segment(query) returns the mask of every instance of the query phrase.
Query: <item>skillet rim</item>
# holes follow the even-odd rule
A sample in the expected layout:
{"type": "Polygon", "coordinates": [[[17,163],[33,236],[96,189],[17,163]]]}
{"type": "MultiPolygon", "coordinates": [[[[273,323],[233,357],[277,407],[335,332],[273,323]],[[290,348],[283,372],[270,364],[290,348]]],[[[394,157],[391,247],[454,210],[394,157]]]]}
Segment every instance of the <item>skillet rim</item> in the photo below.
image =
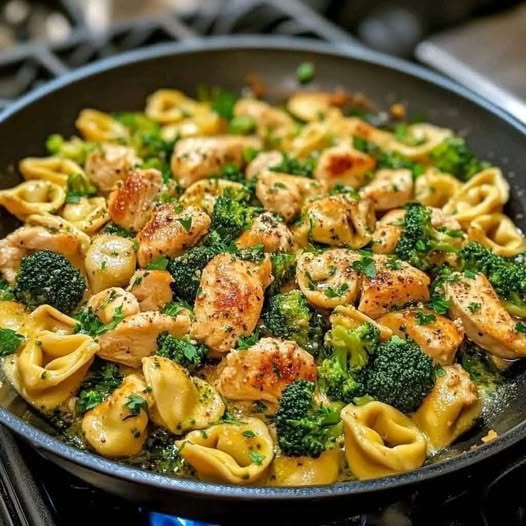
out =
{"type": "MultiPolygon", "coordinates": [[[[0,422],[30,442],[34,446],[64,460],[109,477],[118,478],[127,482],[145,484],[154,488],[225,500],[269,501],[304,500],[315,498],[331,499],[347,495],[364,495],[383,490],[399,490],[419,483],[430,482],[440,477],[463,471],[508,449],[526,437],[526,420],[500,435],[498,439],[435,464],[424,466],[412,472],[377,479],[345,482],[322,486],[292,487],[238,486],[206,482],[158,474],[103,458],[95,454],[77,449],[28,423],[0,406],[0,422]]],[[[385,67],[423,80],[470,101],[507,123],[526,137],[526,125],[507,112],[469,89],[434,72],[395,57],[351,45],[319,42],[313,39],[269,36],[220,36],[152,46],[128,52],[95,62],[49,82],[17,100],[0,113],[0,125],[16,113],[52,92],[71,83],[136,61],[143,62],[160,57],[198,52],[267,49],[284,51],[293,50],[352,59],[385,67]]]]}

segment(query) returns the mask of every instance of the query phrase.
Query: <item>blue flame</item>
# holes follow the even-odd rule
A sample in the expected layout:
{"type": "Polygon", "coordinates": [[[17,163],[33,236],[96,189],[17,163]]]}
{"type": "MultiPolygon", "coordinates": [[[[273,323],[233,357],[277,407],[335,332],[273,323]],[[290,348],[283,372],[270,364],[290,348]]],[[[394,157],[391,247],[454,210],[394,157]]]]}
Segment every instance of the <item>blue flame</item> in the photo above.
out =
{"type": "Polygon", "coordinates": [[[209,523],[187,519],[182,518],[172,515],[165,514],[154,512],[149,513],[150,519],[150,526],[218,526],[209,523]]]}

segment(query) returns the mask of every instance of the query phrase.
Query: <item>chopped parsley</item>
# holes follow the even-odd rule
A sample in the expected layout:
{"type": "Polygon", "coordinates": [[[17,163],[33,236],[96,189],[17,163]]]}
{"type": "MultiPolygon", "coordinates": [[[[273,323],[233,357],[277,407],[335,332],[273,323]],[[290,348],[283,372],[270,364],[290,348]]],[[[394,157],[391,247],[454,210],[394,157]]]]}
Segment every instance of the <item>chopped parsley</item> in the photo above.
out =
{"type": "Polygon", "coordinates": [[[431,308],[438,314],[443,315],[447,314],[452,303],[448,299],[443,296],[436,295],[432,297],[432,298],[428,305],[431,308]]]}
{"type": "Polygon", "coordinates": [[[437,319],[435,314],[431,313],[427,313],[422,310],[420,310],[416,313],[415,318],[417,324],[422,325],[428,325],[435,322],[437,319]]]}
{"type": "Polygon", "coordinates": [[[148,270],[166,270],[169,262],[168,256],[162,255],[155,259],[145,267],[148,270]]]}
{"type": "Polygon", "coordinates": [[[249,454],[249,457],[252,462],[257,465],[262,465],[262,464],[266,457],[263,455],[255,451],[251,451],[249,454]]]}
{"type": "Polygon", "coordinates": [[[84,308],[77,314],[74,317],[77,321],[73,331],[75,333],[87,334],[94,337],[114,329],[123,319],[124,315],[122,311],[122,304],[121,306],[116,307],[112,321],[104,325],[89,307],[84,308]]]}
{"type": "Polygon", "coordinates": [[[24,337],[13,330],[8,328],[0,328],[0,357],[2,357],[15,353],[20,345],[24,339],[24,337]]]}
{"type": "Polygon", "coordinates": [[[342,283],[342,284],[335,288],[329,287],[324,290],[324,293],[327,298],[332,298],[341,297],[348,291],[349,287],[350,286],[346,283],[342,283]]]}
{"type": "Polygon", "coordinates": [[[526,333],[526,323],[524,322],[517,322],[515,326],[516,331],[522,333],[526,333]]]}
{"type": "Polygon", "coordinates": [[[139,415],[140,411],[142,410],[148,413],[148,404],[145,398],[132,392],[127,398],[127,400],[124,405],[130,412],[131,415],[135,416],[139,415]]]}
{"type": "Polygon", "coordinates": [[[470,312],[474,313],[480,310],[482,305],[478,302],[471,302],[467,307],[470,312]]]}
{"type": "Polygon", "coordinates": [[[372,279],[376,278],[376,269],[374,259],[370,256],[364,256],[359,260],[355,261],[351,264],[352,269],[372,279]]]}
{"type": "Polygon", "coordinates": [[[189,232],[191,230],[192,224],[192,217],[190,216],[186,216],[188,217],[178,218],[177,220],[183,227],[186,231],[187,232],[189,232]]]}
{"type": "Polygon", "coordinates": [[[256,436],[256,434],[251,430],[246,430],[242,432],[242,434],[244,437],[249,439],[257,437],[256,436]]]}

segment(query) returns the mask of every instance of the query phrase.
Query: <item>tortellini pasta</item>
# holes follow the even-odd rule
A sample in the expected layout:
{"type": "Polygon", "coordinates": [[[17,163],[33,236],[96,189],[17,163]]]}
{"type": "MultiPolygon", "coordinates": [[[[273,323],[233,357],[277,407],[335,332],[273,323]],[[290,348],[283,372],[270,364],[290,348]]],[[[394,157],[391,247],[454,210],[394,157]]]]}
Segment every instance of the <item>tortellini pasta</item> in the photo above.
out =
{"type": "Polygon", "coordinates": [[[26,158],[21,161],[19,166],[20,171],[26,180],[38,180],[47,181],[65,187],[69,176],[84,173],[83,169],[76,163],[69,159],[65,159],[58,157],[50,157],[46,158],[26,158]]]}
{"type": "Polygon", "coordinates": [[[0,205],[4,206],[11,214],[15,215],[18,219],[23,220],[30,215],[39,214],[54,213],[61,208],[65,201],[66,195],[64,188],[59,184],[48,181],[32,180],[22,183],[11,189],[0,191],[0,205]]]}
{"type": "Polygon", "coordinates": [[[196,471],[200,479],[235,484],[250,484],[261,480],[265,474],[272,461],[274,456],[272,439],[266,426],[260,419],[248,417],[237,423],[223,423],[215,425],[203,431],[195,431],[187,435],[184,440],[177,442],[180,454],[196,471]]]}
{"type": "Polygon", "coordinates": [[[133,456],[140,452],[147,437],[148,411],[152,404],[152,400],[144,380],[140,375],[132,374],[126,376],[122,383],[107,399],[85,414],[82,421],[82,430],[88,444],[96,451],[103,456],[116,458],[133,456]]]}
{"type": "Polygon", "coordinates": [[[239,183],[221,179],[206,179],[197,181],[187,188],[180,198],[180,202],[184,207],[195,206],[202,208],[206,213],[211,214],[217,198],[224,193],[226,189],[231,189],[235,191],[241,191],[244,187],[239,183]]]}
{"type": "Polygon", "coordinates": [[[272,467],[272,473],[270,479],[270,485],[277,486],[299,486],[322,485],[331,484],[337,481],[340,471],[342,462],[340,449],[336,447],[325,451],[317,458],[306,457],[302,456],[298,457],[289,457],[280,455],[275,458],[272,467]]]}
{"type": "Polygon", "coordinates": [[[115,235],[107,235],[103,234],[95,237],[92,241],[85,258],[85,266],[91,291],[95,293],[110,287],[121,286],[127,285],[136,268],[136,255],[133,240],[115,235]]]}
{"type": "Polygon", "coordinates": [[[67,221],[83,232],[89,234],[93,234],[100,229],[103,225],[109,221],[109,216],[106,201],[103,197],[91,197],[93,198],[81,197],[77,203],[72,203],[66,204],[61,214],[67,221]]]}
{"type": "Polygon", "coordinates": [[[499,168],[488,168],[475,175],[466,183],[460,187],[443,207],[444,212],[453,216],[463,225],[468,225],[474,220],[483,215],[500,211],[509,198],[509,186],[503,177],[499,168]]]}
{"type": "Polygon", "coordinates": [[[89,141],[103,142],[115,140],[117,141],[127,138],[129,134],[126,127],[108,114],[94,109],[83,109],[80,113],[75,123],[77,128],[85,139],[89,141]]]}
{"type": "Polygon", "coordinates": [[[442,173],[432,168],[429,168],[415,180],[415,199],[426,206],[441,208],[445,205],[458,190],[461,186],[460,181],[450,174],[442,173]]]}
{"type": "Polygon", "coordinates": [[[435,385],[413,417],[415,423],[421,431],[425,433],[429,442],[429,446],[431,450],[439,449],[450,444],[462,434],[471,428],[481,413],[482,403],[475,384],[470,380],[469,375],[459,364],[443,367],[444,374],[437,378],[435,385]]]}
{"type": "Polygon", "coordinates": [[[352,305],[338,305],[333,311],[330,316],[330,322],[332,327],[340,325],[350,330],[358,328],[361,324],[368,323],[378,328],[381,340],[389,340],[393,333],[393,332],[388,326],[382,325],[381,318],[377,322],[361,312],[352,305]]]}
{"type": "Polygon", "coordinates": [[[215,389],[202,379],[195,377],[190,377],[186,370],[176,363],[164,357],[158,356],[144,357],[142,361],[144,375],[149,386],[154,403],[151,412],[151,418],[157,424],[169,430],[176,435],[180,435],[187,431],[197,429],[204,429],[220,419],[225,410],[224,403],[215,389]]]}
{"type": "Polygon", "coordinates": [[[345,452],[349,466],[355,476],[359,479],[370,479],[412,471],[422,466],[426,457],[426,440],[423,434],[409,418],[391,406],[380,402],[370,402],[362,406],[347,405],[341,413],[344,426],[345,452]]]}
{"type": "Polygon", "coordinates": [[[505,257],[512,257],[518,255],[526,250],[526,240],[523,234],[515,225],[511,219],[504,214],[500,213],[493,213],[479,216],[470,222],[468,229],[468,239],[479,243],[492,249],[495,254],[505,257]]]}
{"type": "Polygon", "coordinates": [[[51,411],[75,393],[86,373],[99,347],[90,336],[79,334],[61,334],[43,330],[35,333],[34,337],[29,339],[18,356],[17,368],[19,392],[31,403],[41,410],[51,411]]]}
{"type": "Polygon", "coordinates": [[[169,124],[183,120],[186,116],[193,116],[209,112],[209,107],[207,104],[198,102],[188,97],[182,92],[175,90],[162,89],[157,91],[149,96],[146,103],[145,114],[150,118],[162,124],[169,124]]]}
{"type": "Polygon", "coordinates": [[[449,129],[442,128],[426,123],[417,123],[407,127],[407,132],[402,140],[394,136],[385,149],[397,152],[410,159],[420,160],[425,159],[432,150],[453,134],[449,129]]]}

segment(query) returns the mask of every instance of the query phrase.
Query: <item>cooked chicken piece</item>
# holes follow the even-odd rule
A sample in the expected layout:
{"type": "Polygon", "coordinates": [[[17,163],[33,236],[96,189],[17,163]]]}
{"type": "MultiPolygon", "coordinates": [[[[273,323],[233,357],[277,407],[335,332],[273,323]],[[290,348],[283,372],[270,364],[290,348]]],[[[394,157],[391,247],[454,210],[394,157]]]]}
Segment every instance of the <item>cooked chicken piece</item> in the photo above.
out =
{"type": "Polygon", "coordinates": [[[82,421],[82,432],[87,441],[96,452],[107,457],[127,457],[135,455],[140,452],[147,437],[148,410],[153,404],[153,400],[148,391],[144,378],[134,373],[125,377],[122,383],[105,401],[86,413],[82,421]],[[138,411],[133,410],[129,405],[130,397],[142,398],[145,407],[139,407],[138,411]]]}
{"type": "Polygon", "coordinates": [[[247,350],[234,350],[227,355],[219,366],[220,372],[216,385],[219,392],[226,398],[233,400],[262,400],[277,403],[284,388],[295,380],[302,379],[312,381],[316,381],[316,367],[313,357],[294,342],[275,338],[263,338],[247,350]]]}
{"type": "Polygon", "coordinates": [[[143,161],[136,154],[134,149],[122,145],[110,143],[103,143],[96,148],[87,155],[85,165],[85,170],[88,177],[97,187],[102,192],[108,192],[112,191],[118,182],[124,180],[128,174],[135,166],[139,165],[143,161]]]}
{"type": "Polygon", "coordinates": [[[397,261],[395,267],[386,255],[373,254],[375,273],[375,278],[363,274],[362,290],[358,310],[374,319],[389,311],[394,307],[416,302],[425,302],[429,300],[429,287],[430,279],[426,274],[403,261],[397,261]]]}
{"type": "Polygon", "coordinates": [[[247,248],[258,244],[262,244],[265,252],[286,252],[291,250],[292,246],[292,234],[285,223],[284,223],[273,214],[269,212],[265,212],[255,218],[250,228],[241,235],[236,243],[239,248],[247,248]]]}
{"type": "Polygon", "coordinates": [[[136,268],[136,255],[134,247],[134,240],[116,235],[99,234],[93,238],[91,245],[86,254],[84,263],[90,286],[91,293],[95,293],[111,287],[119,287],[127,285],[136,268]]]}
{"type": "Polygon", "coordinates": [[[0,241],[0,271],[9,284],[14,284],[16,277],[22,258],[34,250],[48,250],[62,254],[67,257],[73,257],[78,255],[81,249],[81,244],[77,236],[72,233],[65,231],[59,231],[53,232],[42,226],[24,226],[16,230],[0,241]]]}
{"type": "Polygon", "coordinates": [[[264,299],[264,290],[272,281],[270,260],[267,258],[260,264],[242,260],[228,254],[220,254],[210,261],[203,271],[201,278],[199,292],[196,299],[194,311],[195,319],[191,329],[192,337],[204,343],[216,352],[226,352],[233,348],[241,336],[246,336],[252,333],[259,319],[264,299]]]}
{"type": "Polygon", "coordinates": [[[172,301],[173,296],[171,286],[173,279],[168,271],[158,270],[137,270],[130,280],[130,284],[127,290],[131,292],[138,300],[141,311],[149,311],[162,310],[168,303],[172,301]]]}
{"type": "Polygon", "coordinates": [[[161,255],[172,257],[179,255],[187,249],[195,245],[207,232],[211,221],[209,216],[198,207],[180,208],[166,202],[155,207],[149,221],[136,236],[139,243],[138,260],[140,266],[144,267],[161,255]]]}
{"type": "Polygon", "coordinates": [[[162,177],[160,172],[155,169],[146,169],[144,170],[137,170],[129,174],[122,185],[111,193],[108,200],[108,208],[111,219],[117,224],[126,229],[136,232],[140,230],[147,222],[151,214],[153,204],[156,196],[160,191],[162,187],[162,177]]]}
{"type": "Polygon", "coordinates": [[[326,190],[324,184],[305,177],[290,175],[279,172],[265,171],[259,175],[256,186],[256,195],[266,209],[281,214],[287,223],[292,220],[300,211],[304,203],[310,199],[324,194],[326,190]]]}
{"type": "Polygon", "coordinates": [[[171,159],[171,169],[174,176],[185,189],[195,181],[219,174],[221,166],[226,164],[243,165],[243,151],[248,148],[260,149],[262,145],[260,140],[254,137],[234,136],[216,136],[210,137],[183,138],[177,142],[171,159]]]}
{"type": "Polygon", "coordinates": [[[108,324],[119,314],[126,317],[139,313],[139,304],[136,297],[132,294],[119,287],[111,287],[96,294],[91,297],[88,302],[88,306],[103,324],[108,324]]]}
{"type": "Polygon", "coordinates": [[[284,111],[272,106],[265,102],[259,100],[246,98],[238,100],[234,108],[234,114],[237,116],[247,116],[252,118],[255,122],[258,136],[265,140],[270,136],[277,138],[281,138],[289,136],[294,133],[296,126],[292,118],[284,111]]]}
{"type": "Polygon", "coordinates": [[[351,96],[348,92],[338,91],[333,93],[325,92],[302,91],[294,94],[287,100],[287,108],[290,113],[300,120],[308,122],[313,121],[319,121],[320,117],[324,117],[327,112],[336,107],[343,107],[351,100],[351,96]]]}
{"type": "Polygon", "coordinates": [[[162,332],[167,331],[177,337],[181,337],[188,333],[190,326],[191,320],[189,311],[184,310],[174,317],[151,311],[139,313],[125,318],[113,329],[100,335],[98,341],[100,348],[98,355],[104,359],[134,368],[139,368],[143,357],[153,355],[157,348],[157,337],[162,332]]]}
{"type": "Polygon", "coordinates": [[[505,310],[493,288],[485,275],[479,274],[474,278],[469,278],[460,273],[456,273],[444,284],[444,291],[447,299],[451,301],[450,314],[462,321],[467,337],[494,356],[505,359],[513,359],[526,356],[526,334],[516,331],[516,320],[505,310]]]}
{"type": "Polygon", "coordinates": [[[252,179],[264,171],[268,171],[269,169],[279,165],[283,160],[283,154],[275,149],[271,151],[265,151],[261,152],[248,164],[246,168],[245,173],[247,179],[252,179]]]}
{"type": "Polygon", "coordinates": [[[231,189],[235,191],[242,191],[244,187],[242,184],[227,180],[214,178],[212,179],[199,180],[186,189],[179,201],[184,207],[195,206],[202,208],[207,214],[211,215],[216,201],[219,196],[224,194],[227,189],[231,189]]]}
{"type": "Polygon", "coordinates": [[[394,170],[388,169],[382,169],[377,172],[374,180],[361,190],[362,195],[372,200],[377,211],[390,210],[390,209],[400,207],[411,201],[413,194],[413,190],[414,184],[412,175],[410,171],[406,169],[398,169],[394,170]]]}
{"type": "Polygon", "coordinates": [[[371,240],[376,221],[373,207],[371,201],[354,197],[349,194],[340,194],[321,198],[307,205],[302,212],[303,222],[308,227],[308,238],[312,241],[333,246],[349,247],[355,249],[361,248],[368,244],[371,240]]]}
{"type": "Polygon", "coordinates": [[[403,231],[403,223],[405,215],[405,209],[395,209],[388,212],[377,222],[375,231],[372,240],[372,249],[374,253],[381,254],[393,254],[395,251],[403,231]]]}
{"type": "Polygon", "coordinates": [[[464,337],[464,330],[461,323],[452,321],[445,317],[437,314],[426,308],[410,308],[401,310],[390,312],[376,319],[378,324],[388,327],[397,335],[406,339],[412,339],[421,347],[424,352],[433,358],[434,362],[443,365],[448,365],[454,362],[456,352],[464,337]]]}
{"type": "Polygon", "coordinates": [[[339,305],[352,304],[357,298],[361,283],[361,275],[352,268],[353,263],[361,259],[359,253],[344,249],[331,249],[320,253],[304,252],[297,258],[296,279],[299,287],[310,303],[317,307],[325,309],[332,309],[339,305]]]}
{"type": "Polygon", "coordinates": [[[375,169],[376,163],[374,158],[346,144],[342,144],[325,149],[321,154],[318,160],[314,174],[315,178],[326,183],[329,189],[338,184],[359,188],[366,184],[370,172],[375,169]]]}

